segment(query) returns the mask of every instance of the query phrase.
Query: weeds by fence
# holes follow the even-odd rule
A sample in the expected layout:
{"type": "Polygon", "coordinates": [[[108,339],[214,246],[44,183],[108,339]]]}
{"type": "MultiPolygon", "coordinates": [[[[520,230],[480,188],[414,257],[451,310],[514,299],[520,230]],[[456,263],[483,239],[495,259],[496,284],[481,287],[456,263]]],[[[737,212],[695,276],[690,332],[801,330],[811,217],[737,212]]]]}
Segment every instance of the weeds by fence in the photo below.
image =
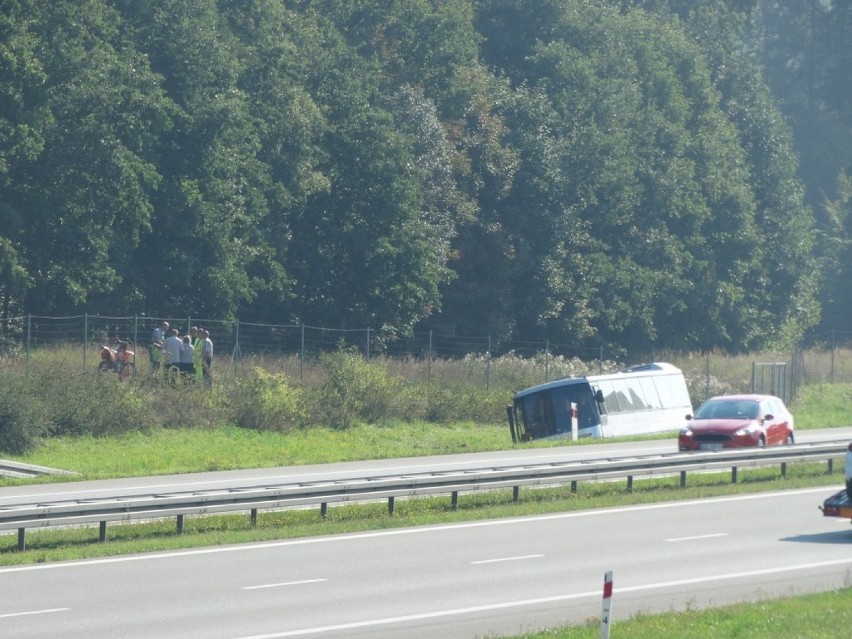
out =
{"type": "Polygon", "coordinates": [[[651,360],[671,362],[683,370],[694,406],[711,395],[752,390],[784,395],[805,382],[852,381],[852,351],[838,348],[751,355],[657,353],[634,359],[584,352],[548,343],[503,344],[498,352],[487,338],[459,338],[427,334],[401,339],[371,330],[343,330],[301,326],[269,325],[190,318],[167,320],[185,333],[194,324],[212,332],[215,348],[212,385],[172,382],[149,366],[147,352],[151,332],[161,318],[84,316],[69,317],[29,317],[10,319],[0,334],[0,452],[22,453],[52,436],[102,435],[154,428],[207,428],[223,424],[284,433],[308,427],[346,428],[355,421],[381,424],[405,421],[500,423],[515,390],[557,378],[615,371],[627,365],[651,360]],[[122,338],[137,351],[135,377],[124,381],[113,373],[95,375],[100,346],[122,338]]]}
{"type": "Polygon", "coordinates": [[[190,317],[155,318],[144,316],[114,317],[88,314],[64,317],[26,316],[7,318],[0,326],[0,356],[17,358],[34,365],[49,352],[61,352],[63,364],[85,371],[95,370],[101,345],[114,345],[120,339],[128,341],[136,352],[137,374],[149,373],[148,356],[152,331],[164,320],[183,334],[196,325],[211,331],[218,375],[237,373],[259,365],[304,383],[310,379],[321,354],[349,349],[358,352],[368,361],[380,361],[397,374],[429,382],[447,378],[447,362],[452,362],[452,379],[495,389],[515,390],[561,377],[610,372],[627,365],[653,361],[669,361],[680,367],[686,375],[694,402],[721,392],[763,391],[778,394],[789,400],[802,383],[852,382],[852,359],[848,356],[852,332],[814,335],[791,352],[733,356],[720,352],[693,354],[666,352],[629,354],[548,341],[519,341],[495,343],[490,336],[464,337],[427,332],[403,336],[375,329],[342,329],[301,325],[267,324],[190,317]],[[783,365],[783,378],[777,378],[779,365],[783,365]]]}

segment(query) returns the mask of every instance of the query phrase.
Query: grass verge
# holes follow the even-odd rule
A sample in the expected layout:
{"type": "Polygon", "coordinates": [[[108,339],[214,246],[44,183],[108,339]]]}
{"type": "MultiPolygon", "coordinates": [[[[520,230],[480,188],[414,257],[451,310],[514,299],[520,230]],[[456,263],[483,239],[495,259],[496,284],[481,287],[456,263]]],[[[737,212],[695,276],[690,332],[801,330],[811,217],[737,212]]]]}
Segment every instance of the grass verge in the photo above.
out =
{"type": "MultiPolygon", "coordinates": [[[[323,518],[316,509],[262,512],[254,528],[246,514],[186,518],[183,534],[177,534],[173,520],[109,526],[108,543],[98,543],[96,527],[28,532],[28,550],[18,553],[15,535],[0,535],[0,565],[16,565],[274,540],[379,529],[538,514],[745,493],[843,484],[839,472],[828,475],[823,464],[803,464],[791,466],[783,479],[775,468],[741,470],[737,484],[731,484],[729,473],[690,475],[688,488],[680,488],[678,479],[638,480],[628,493],[623,483],[581,484],[576,494],[566,487],[521,491],[520,501],[514,503],[510,489],[462,496],[456,509],[447,497],[397,501],[394,515],[389,517],[385,503],[333,506],[323,518]]],[[[81,479],[122,477],[454,453],[511,449],[506,425],[395,423],[382,426],[356,425],[346,430],[306,429],[285,434],[253,431],[232,427],[188,430],[158,429],[112,437],[68,437],[51,439],[19,461],[77,471],[81,479]]],[[[710,610],[634,617],[614,624],[619,639],[654,637],[658,639],[729,638],[777,639],[838,637],[838,629],[850,627],[852,588],[834,592],[710,610]]],[[[825,386],[806,388],[793,408],[799,429],[852,424],[849,409],[850,386],[825,386]]],[[[598,621],[584,625],[525,635],[524,639],[584,639],[598,636],[598,621]]],[[[536,446],[565,445],[537,441],[536,446]]],[[[0,486],[19,482],[4,480],[0,486]]]]}
{"type": "MultiPolygon", "coordinates": [[[[678,613],[642,614],[623,621],[615,620],[611,626],[612,636],[618,639],[705,639],[836,639],[847,636],[852,625],[852,587],[836,591],[778,599],[754,603],[746,603],[707,610],[692,610],[678,613]]],[[[596,619],[581,626],[559,628],[532,634],[518,635],[516,639],[596,639],[600,636],[599,623],[596,619]]]]}

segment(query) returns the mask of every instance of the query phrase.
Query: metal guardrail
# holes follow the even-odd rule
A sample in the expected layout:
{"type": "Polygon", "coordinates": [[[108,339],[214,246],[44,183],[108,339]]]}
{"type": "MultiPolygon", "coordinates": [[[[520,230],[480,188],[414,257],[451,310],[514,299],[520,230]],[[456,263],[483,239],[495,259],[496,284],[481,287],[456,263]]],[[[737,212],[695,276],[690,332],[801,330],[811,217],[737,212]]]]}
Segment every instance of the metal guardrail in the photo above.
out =
{"type": "Polygon", "coordinates": [[[77,473],[47,467],[4,460],[0,460],[0,476],[23,479],[32,478],[48,475],[74,475],[77,473]]]}
{"type": "Polygon", "coordinates": [[[849,441],[755,449],[684,453],[506,466],[388,476],[355,477],[334,481],[310,481],[281,484],[129,496],[118,494],[96,499],[88,498],[0,506],[0,530],[18,530],[18,549],[24,550],[26,529],[100,523],[100,541],[106,541],[106,522],[177,517],[177,532],[183,532],[183,516],[250,511],[252,524],[256,524],[257,512],[262,509],[281,509],[319,505],[324,516],[330,503],[373,501],[387,498],[389,514],[393,514],[395,498],[443,494],[451,494],[453,506],[457,505],[459,493],[512,487],[517,501],[521,487],[539,487],[569,484],[575,490],[579,481],[600,481],[626,478],[628,490],[632,488],[633,478],[680,474],[680,485],[685,487],[687,474],[730,468],[732,482],[736,482],[738,468],[779,465],[783,476],[789,463],[827,461],[830,474],[835,460],[845,458],[849,441]]]}

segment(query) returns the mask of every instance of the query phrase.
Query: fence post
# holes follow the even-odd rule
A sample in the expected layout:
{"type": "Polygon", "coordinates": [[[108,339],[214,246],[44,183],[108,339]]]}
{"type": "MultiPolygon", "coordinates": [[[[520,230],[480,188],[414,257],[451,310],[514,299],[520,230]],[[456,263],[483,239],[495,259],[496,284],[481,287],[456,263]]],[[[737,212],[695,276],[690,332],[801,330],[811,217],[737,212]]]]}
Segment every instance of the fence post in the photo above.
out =
{"type": "Polygon", "coordinates": [[[547,339],[545,345],[545,377],[544,381],[547,382],[549,381],[549,339],[547,339]]]}
{"type": "Polygon", "coordinates": [[[300,355],[300,374],[299,378],[301,384],[303,381],[303,374],[305,354],[305,326],[303,323],[301,326],[301,332],[300,355]]]}
{"type": "Polygon", "coordinates": [[[708,399],[710,396],[710,351],[708,350],[706,355],[705,374],[705,399],[708,399]]]}
{"type": "Polygon", "coordinates": [[[491,361],[491,337],[489,334],[488,339],[488,347],[486,367],[486,391],[490,390],[490,383],[491,361]]]}
{"type": "Polygon", "coordinates": [[[232,362],[236,363],[237,361],[241,359],[241,353],[239,341],[239,322],[238,317],[235,321],[235,340],[234,347],[232,351],[232,362]]]}
{"type": "Polygon", "coordinates": [[[30,356],[31,338],[31,316],[29,313],[27,316],[27,326],[26,349],[26,364],[25,368],[27,373],[29,373],[30,356]]]}
{"type": "Polygon", "coordinates": [[[832,339],[831,356],[830,379],[830,383],[834,384],[835,359],[836,342],[835,339],[836,335],[834,330],[832,330],[832,339]]]}
{"type": "Polygon", "coordinates": [[[84,346],[83,357],[83,370],[85,371],[87,368],[88,337],[88,314],[84,312],[84,338],[83,342],[84,346]]]}
{"type": "Polygon", "coordinates": [[[428,355],[427,364],[427,391],[431,382],[431,365],[433,349],[433,332],[430,328],[429,335],[428,355]]]}
{"type": "Polygon", "coordinates": [[[370,360],[370,330],[371,330],[368,326],[366,329],[366,361],[369,362],[370,360]]]}

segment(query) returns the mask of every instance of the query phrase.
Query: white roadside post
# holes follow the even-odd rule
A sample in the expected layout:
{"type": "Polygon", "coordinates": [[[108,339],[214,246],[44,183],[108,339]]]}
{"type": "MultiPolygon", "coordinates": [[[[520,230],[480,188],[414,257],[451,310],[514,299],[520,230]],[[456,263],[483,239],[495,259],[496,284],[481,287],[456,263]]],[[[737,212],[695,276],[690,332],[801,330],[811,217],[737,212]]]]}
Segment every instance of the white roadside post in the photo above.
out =
{"type": "Polygon", "coordinates": [[[572,401],[570,405],[571,411],[571,422],[572,440],[578,440],[578,413],[577,404],[572,401]]]}
{"type": "Polygon", "coordinates": [[[613,571],[608,571],[605,575],[603,598],[603,602],[600,631],[600,639],[610,639],[611,610],[613,582],[613,571]]]}

